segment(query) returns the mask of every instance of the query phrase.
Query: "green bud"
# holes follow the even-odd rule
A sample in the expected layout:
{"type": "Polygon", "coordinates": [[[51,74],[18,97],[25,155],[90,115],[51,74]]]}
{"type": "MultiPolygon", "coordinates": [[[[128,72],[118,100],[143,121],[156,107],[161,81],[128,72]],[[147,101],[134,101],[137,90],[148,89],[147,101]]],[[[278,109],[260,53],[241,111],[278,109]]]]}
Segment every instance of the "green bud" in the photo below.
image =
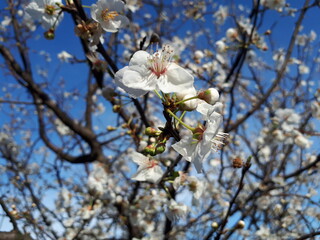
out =
{"type": "Polygon", "coordinates": [[[159,130],[158,132],[155,128],[149,127],[145,129],[145,134],[148,136],[158,136],[160,134],[159,130]]]}
{"type": "Polygon", "coordinates": [[[156,154],[156,149],[154,145],[148,145],[144,150],[145,153],[151,155],[151,156],[155,156],[156,154]]]}
{"type": "Polygon", "coordinates": [[[53,28],[50,28],[49,30],[44,33],[44,37],[48,40],[53,40],[55,37],[55,33],[53,28]]]}
{"type": "Polygon", "coordinates": [[[156,154],[160,154],[164,152],[166,149],[166,145],[164,143],[161,143],[157,144],[157,145],[155,150],[156,154]]]}

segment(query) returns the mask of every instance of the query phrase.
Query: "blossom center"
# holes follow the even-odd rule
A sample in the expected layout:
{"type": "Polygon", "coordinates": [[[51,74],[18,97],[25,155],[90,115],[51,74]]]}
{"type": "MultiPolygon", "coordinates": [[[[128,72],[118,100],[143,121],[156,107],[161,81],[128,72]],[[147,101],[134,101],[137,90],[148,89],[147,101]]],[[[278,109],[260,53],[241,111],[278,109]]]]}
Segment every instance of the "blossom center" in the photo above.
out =
{"type": "Polygon", "coordinates": [[[163,47],[161,51],[156,51],[149,59],[149,70],[159,78],[162,75],[166,73],[168,67],[171,62],[172,57],[174,52],[171,46],[167,45],[163,47]]]}
{"type": "Polygon", "coordinates": [[[46,5],[44,9],[45,13],[51,16],[54,15],[54,14],[56,10],[54,5],[46,5]]]}
{"type": "Polygon", "coordinates": [[[152,168],[158,165],[158,163],[154,160],[150,160],[148,163],[147,168],[152,168]]]}
{"type": "Polygon", "coordinates": [[[114,20],[113,19],[119,15],[118,12],[114,11],[109,11],[109,9],[107,8],[103,10],[102,9],[101,16],[104,21],[114,20]]]}

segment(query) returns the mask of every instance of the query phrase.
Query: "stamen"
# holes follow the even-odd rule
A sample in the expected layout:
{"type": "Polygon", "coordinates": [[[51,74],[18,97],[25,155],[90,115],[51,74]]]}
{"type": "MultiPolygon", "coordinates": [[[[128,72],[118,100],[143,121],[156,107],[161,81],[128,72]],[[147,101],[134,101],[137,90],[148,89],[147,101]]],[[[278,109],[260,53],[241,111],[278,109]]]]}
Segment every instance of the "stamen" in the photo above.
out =
{"type": "Polygon", "coordinates": [[[229,137],[229,134],[228,133],[218,132],[215,137],[211,140],[212,143],[212,147],[214,151],[217,151],[223,148],[224,144],[225,146],[229,137]]]}
{"type": "Polygon", "coordinates": [[[166,72],[169,65],[171,61],[173,54],[173,50],[169,45],[165,45],[160,52],[158,49],[154,54],[150,56],[149,61],[149,70],[157,76],[157,78],[158,78],[166,72]]]}
{"type": "Polygon", "coordinates": [[[52,14],[53,16],[56,10],[54,5],[46,5],[44,11],[45,9],[45,13],[52,16],[52,14]]]}
{"type": "Polygon", "coordinates": [[[101,16],[104,21],[107,21],[112,20],[119,15],[116,11],[109,11],[109,9],[108,8],[104,9],[101,13],[101,16]]]}

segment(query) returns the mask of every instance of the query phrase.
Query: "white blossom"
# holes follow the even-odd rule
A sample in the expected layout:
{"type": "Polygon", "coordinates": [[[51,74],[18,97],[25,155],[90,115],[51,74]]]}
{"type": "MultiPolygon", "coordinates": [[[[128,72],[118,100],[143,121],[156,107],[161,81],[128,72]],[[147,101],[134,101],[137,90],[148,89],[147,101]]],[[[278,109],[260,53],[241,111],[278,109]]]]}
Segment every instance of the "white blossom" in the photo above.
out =
{"type": "Polygon", "coordinates": [[[160,166],[158,161],[154,159],[150,159],[142,154],[134,151],[132,151],[129,155],[129,156],[135,163],[139,165],[139,167],[137,171],[132,177],[133,180],[140,181],[148,181],[154,183],[158,183],[161,179],[163,172],[160,166]]]}
{"type": "Polygon", "coordinates": [[[167,211],[166,214],[168,218],[172,221],[176,221],[180,218],[181,218],[185,217],[188,211],[188,207],[185,205],[181,203],[178,203],[172,199],[171,199],[168,205],[167,211]]]}
{"type": "Polygon", "coordinates": [[[227,134],[219,132],[219,128],[222,121],[222,116],[216,112],[208,111],[207,110],[208,114],[206,126],[200,125],[192,132],[188,130],[187,134],[178,142],[171,146],[179,153],[188,161],[193,163],[198,173],[202,172],[202,162],[206,160],[210,153],[211,149],[216,151],[224,145],[224,141],[227,136],[227,134]]]}
{"type": "Polygon", "coordinates": [[[175,92],[179,92],[193,87],[193,76],[187,71],[172,61],[173,51],[172,47],[166,44],[161,51],[156,51],[153,55],[141,50],[135,53],[131,59],[129,65],[118,71],[115,76],[115,81],[120,88],[124,89],[127,93],[133,97],[138,97],[144,95],[149,91],[160,90],[165,93],[175,92]]]}
{"type": "Polygon", "coordinates": [[[277,112],[276,110],[274,120],[278,123],[280,128],[285,131],[287,132],[291,132],[292,131],[296,128],[298,128],[300,121],[301,117],[296,113],[295,113],[293,109],[289,109],[288,108],[284,109],[277,109],[277,112]]]}
{"type": "Polygon", "coordinates": [[[127,17],[122,15],[121,14],[124,8],[124,2],[120,0],[99,0],[96,4],[92,4],[91,7],[91,15],[93,19],[101,24],[102,29],[106,31],[107,32],[117,32],[119,29],[124,27],[128,25],[129,21],[127,17]]]}
{"type": "Polygon", "coordinates": [[[228,7],[226,6],[222,6],[220,5],[218,9],[214,14],[215,21],[218,25],[222,25],[225,21],[228,15],[228,7]]]}
{"type": "Polygon", "coordinates": [[[276,10],[281,11],[284,6],[285,6],[286,2],[285,0],[262,0],[262,4],[268,8],[276,10]]]}
{"type": "Polygon", "coordinates": [[[58,54],[57,55],[58,59],[62,62],[69,62],[69,59],[72,59],[73,57],[72,55],[65,51],[63,51],[58,54]]]}
{"type": "Polygon", "coordinates": [[[61,0],[35,0],[31,2],[25,7],[25,11],[35,20],[39,20],[41,23],[43,28],[47,30],[53,27],[56,27],[61,21],[63,17],[63,13],[61,13],[61,11],[59,7],[60,4],[61,6],[61,0]]]}

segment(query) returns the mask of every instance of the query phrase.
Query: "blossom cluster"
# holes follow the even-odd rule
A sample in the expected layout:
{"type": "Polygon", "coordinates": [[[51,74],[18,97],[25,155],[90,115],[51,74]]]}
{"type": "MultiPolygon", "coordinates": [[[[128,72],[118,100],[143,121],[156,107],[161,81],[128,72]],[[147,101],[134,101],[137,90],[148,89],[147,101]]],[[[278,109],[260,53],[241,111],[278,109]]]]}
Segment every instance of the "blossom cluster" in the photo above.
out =
{"type": "MultiPolygon", "coordinates": [[[[194,87],[194,77],[185,69],[180,66],[174,61],[174,51],[172,46],[168,45],[164,45],[162,49],[158,49],[155,53],[151,54],[145,51],[141,50],[133,54],[128,66],[121,69],[115,74],[115,81],[119,87],[128,93],[131,97],[136,98],[144,95],[150,91],[155,91],[162,101],[165,109],[164,111],[188,129],[180,141],[172,145],[173,149],[183,156],[188,161],[193,163],[198,173],[202,172],[202,162],[210,156],[211,149],[218,150],[222,148],[228,135],[219,131],[222,121],[222,117],[221,112],[222,104],[218,102],[219,94],[215,88],[211,88],[197,93],[194,87]],[[194,111],[199,112],[206,123],[203,125],[199,123],[197,127],[190,127],[180,119],[176,115],[178,111],[194,111]]],[[[140,161],[134,160],[139,166],[138,172],[133,179],[140,181],[145,181],[158,182],[162,176],[159,165],[153,159],[147,160],[140,161]],[[153,179],[149,178],[152,172],[153,179]]],[[[159,142],[146,148],[145,153],[155,155],[164,151],[167,139],[159,138],[159,142]]],[[[149,133],[149,135],[161,136],[161,132],[154,131],[154,133],[149,133]]],[[[136,160],[136,154],[132,156],[136,160]]]]}

